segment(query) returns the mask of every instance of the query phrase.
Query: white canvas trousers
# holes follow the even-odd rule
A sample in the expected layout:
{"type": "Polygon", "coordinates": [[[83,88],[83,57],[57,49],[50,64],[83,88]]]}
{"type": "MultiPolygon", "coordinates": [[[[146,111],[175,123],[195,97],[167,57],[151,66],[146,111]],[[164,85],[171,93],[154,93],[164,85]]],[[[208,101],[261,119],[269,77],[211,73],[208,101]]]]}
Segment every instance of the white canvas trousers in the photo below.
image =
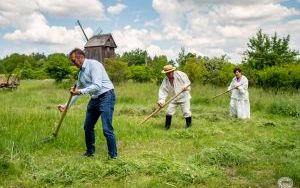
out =
{"type": "Polygon", "coordinates": [[[177,106],[180,106],[183,113],[183,115],[185,118],[193,116],[192,115],[192,114],[190,110],[190,100],[186,100],[183,102],[171,102],[168,106],[166,114],[171,116],[175,114],[177,106]]]}

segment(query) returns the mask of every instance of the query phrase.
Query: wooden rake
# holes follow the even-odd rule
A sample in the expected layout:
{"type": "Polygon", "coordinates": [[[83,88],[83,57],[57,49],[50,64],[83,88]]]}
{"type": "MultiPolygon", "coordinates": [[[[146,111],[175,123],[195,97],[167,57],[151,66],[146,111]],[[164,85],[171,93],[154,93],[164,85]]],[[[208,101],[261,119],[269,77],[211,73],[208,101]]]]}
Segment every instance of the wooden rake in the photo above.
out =
{"type": "Polygon", "coordinates": [[[210,100],[214,100],[214,99],[227,93],[235,89],[240,86],[244,85],[242,84],[239,85],[231,89],[221,93],[211,98],[210,100]]]}
{"type": "MultiPolygon", "coordinates": [[[[54,140],[57,136],[63,121],[67,113],[72,97],[72,95],[70,94],[65,110],[63,111],[60,118],[55,130],[52,134],[52,135],[48,137],[43,139],[42,142],[42,143],[46,143],[54,140]]],[[[73,88],[73,91],[75,91],[76,87],[76,83],[73,88]]]]}

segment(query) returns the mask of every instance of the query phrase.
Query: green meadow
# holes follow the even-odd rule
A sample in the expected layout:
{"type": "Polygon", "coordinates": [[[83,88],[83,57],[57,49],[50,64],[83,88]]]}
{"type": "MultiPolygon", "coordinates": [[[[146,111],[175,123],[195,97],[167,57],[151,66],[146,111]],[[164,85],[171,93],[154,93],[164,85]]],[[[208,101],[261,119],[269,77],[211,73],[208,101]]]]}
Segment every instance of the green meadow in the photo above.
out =
{"type": "Polygon", "coordinates": [[[190,129],[185,129],[185,121],[179,108],[172,122],[171,129],[166,131],[164,127],[165,113],[161,112],[142,125],[137,125],[156,108],[158,86],[151,83],[139,83],[129,82],[116,86],[117,101],[114,116],[114,127],[117,138],[119,158],[115,160],[108,159],[106,144],[102,131],[101,122],[96,123],[96,155],[90,159],[82,156],[85,149],[83,125],[88,96],[81,97],[73,107],[69,110],[55,141],[43,144],[41,140],[51,135],[60,116],[56,106],[61,103],[65,103],[69,96],[68,90],[61,85],[56,85],[53,80],[29,80],[22,81],[20,87],[13,91],[5,89],[0,90],[0,187],[123,187],[273,187],[277,187],[277,180],[282,177],[288,177],[292,179],[295,187],[300,187],[300,93],[296,91],[292,92],[277,92],[267,91],[257,88],[250,88],[251,120],[241,120],[229,117],[229,93],[210,102],[210,98],[226,90],[225,88],[208,85],[192,85],[192,94],[191,106],[193,117],[193,125],[190,129]]]}

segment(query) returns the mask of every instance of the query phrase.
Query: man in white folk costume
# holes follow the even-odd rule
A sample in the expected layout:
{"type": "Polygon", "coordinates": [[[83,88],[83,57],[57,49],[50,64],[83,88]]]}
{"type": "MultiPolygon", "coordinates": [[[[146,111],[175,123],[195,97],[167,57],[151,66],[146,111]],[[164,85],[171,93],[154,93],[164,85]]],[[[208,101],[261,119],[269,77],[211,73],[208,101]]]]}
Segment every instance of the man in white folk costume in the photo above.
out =
{"type": "Polygon", "coordinates": [[[187,128],[191,126],[192,120],[192,114],[190,110],[190,101],[191,97],[190,92],[190,83],[191,83],[188,77],[184,72],[176,70],[176,68],[171,65],[167,65],[163,67],[162,73],[166,74],[166,76],[162,82],[161,86],[160,86],[158,95],[159,97],[158,104],[161,108],[165,103],[165,100],[169,94],[171,98],[182,91],[184,91],[182,93],[171,102],[169,104],[166,112],[165,129],[169,129],[171,125],[172,116],[176,113],[176,108],[179,104],[183,113],[183,115],[186,121],[186,126],[187,128]]]}
{"type": "Polygon", "coordinates": [[[250,106],[248,88],[248,80],[243,74],[242,76],[242,72],[240,68],[235,68],[233,72],[234,72],[235,76],[232,80],[231,84],[228,88],[228,90],[231,90],[230,110],[230,112],[231,116],[239,118],[244,119],[250,118],[250,106]]]}

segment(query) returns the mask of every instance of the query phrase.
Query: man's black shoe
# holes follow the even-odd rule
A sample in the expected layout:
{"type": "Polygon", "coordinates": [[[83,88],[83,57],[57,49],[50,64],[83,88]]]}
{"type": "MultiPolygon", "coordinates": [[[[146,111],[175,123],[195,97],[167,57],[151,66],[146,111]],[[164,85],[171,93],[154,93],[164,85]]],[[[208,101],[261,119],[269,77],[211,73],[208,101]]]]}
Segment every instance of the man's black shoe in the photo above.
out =
{"type": "Polygon", "coordinates": [[[83,155],[83,156],[88,157],[93,157],[94,155],[94,154],[89,152],[85,152],[83,155]]]}
{"type": "Polygon", "coordinates": [[[165,125],[165,129],[168,130],[170,128],[172,119],[172,116],[168,115],[166,115],[165,125]]]}
{"type": "Polygon", "coordinates": [[[191,127],[192,123],[192,117],[188,117],[184,119],[186,119],[186,128],[187,128],[191,127]]]}

